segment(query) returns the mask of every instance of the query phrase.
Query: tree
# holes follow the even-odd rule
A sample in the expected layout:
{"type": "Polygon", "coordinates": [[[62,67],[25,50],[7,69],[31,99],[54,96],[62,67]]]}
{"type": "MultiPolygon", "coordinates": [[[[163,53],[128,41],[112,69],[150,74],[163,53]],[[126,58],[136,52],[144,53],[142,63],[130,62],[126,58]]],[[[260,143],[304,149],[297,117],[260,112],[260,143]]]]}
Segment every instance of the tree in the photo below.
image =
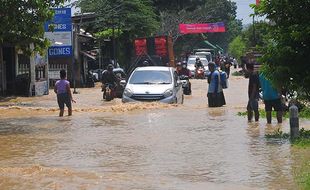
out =
{"type": "Polygon", "coordinates": [[[159,25],[158,18],[156,14],[151,0],[80,0],[78,4],[82,12],[94,12],[97,16],[96,21],[91,23],[82,23],[82,26],[86,28],[89,32],[95,33],[98,38],[99,36],[99,41],[108,37],[112,39],[113,55],[108,58],[117,59],[121,64],[128,67],[132,57],[131,57],[133,46],[133,39],[140,37],[147,37],[155,34],[159,25]]]}
{"type": "MultiPolygon", "coordinates": [[[[227,49],[228,43],[241,33],[242,27],[241,21],[236,19],[236,3],[226,0],[220,0],[216,1],[210,0],[178,0],[168,1],[170,2],[165,4],[160,0],[153,0],[156,2],[156,6],[160,16],[161,28],[160,26],[159,34],[170,35],[172,36],[175,42],[182,34],[179,33],[179,24],[184,23],[202,23],[219,22],[223,22],[226,24],[227,32],[223,33],[207,34],[207,39],[227,49]]],[[[200,35],[191,35],[196,37],[199,40],[203,40],[200,35]]],[[[183,45],[187,45],[182,43],[176,43],[183,45]]]]}
{"type": "Polygon", "coordinates": [[[215,1],[211,0],[206,0],[206,2],[204,5],[204,9],[206,10],[210,10],[211,12],[211,19],[206,20],[209,22],[218,22],[220,21],[225,23],[226,28],[226,32],[224,33],[211,33],[207,35],[208,39],[211,43],[217,44],[226,50],[228,49],[228,44],[236,37],[241,33],[242,28],[242,24],[241,20],[236,19],[236,12],[237,8],[236,3],[231,1],[225,0],[219,0],[215,1]]]}
{"type": "Polygon", "coordinates": [[[253,24],[250,24],[242,33],[242,38],[245,42],[248,48],[257,46],[260,47],[266,47],[269,43],[270,38],[268,30],[269,25],[268,23],[264,21],[259,21],[261,22],[255,22],[253,26],[253,24]]]}
{"type": "MultiPolygon", "coordinates": [[[[95,25],[92,29],[92,32],[101,32],[108,29],[115,27],[121,30],[129,33],[132,38],[141,37],[145,36],[150,35],[156,31],[159,24],[157,20],[157,16],[154,11],[151,0],[80,0],[78,5],[81,7],[82,12],[93,12],[97,14],[97,19],[95,25]]],[[[94,23],[90,24],[93,25],[94,23]]]]}
{"type": "Polygon", "coordinates": [[[175,11],[177,12],[183,10],[183,9],[187,11],[193,11],[198,7],[202,5],[205,1],[206,0],[168,0],[170,1],[164,0],[153,0],[154,4],[155,5],[156,5],[157,12],[166,11],[175,11]]]}
{"type": "Polygon", "coordinates": [[[244,41],[241,37],[242,36],[238,36],[229,44],[228,53],[230,54],[236,58],[240,61],[240,57],[245,54],[246,49],[246,45],[244,41]]]}
{"type": "Polygon", "coordinates": [[[10,0],[1,0],[0,5],[0,41],[0,45],[4,43],[17,45],[25,50],[29,50],[28,45],[33,42],[36,50],[41,50],[46,48],[48,44],[48,40],[44,38],[44,22],[53,18],[53,11],[49,8],[55,7],[63,3],[66,0],[46,0],[32,1],[10,0]]]}
{"type": "Polygon", "coordinates": [[[298,91],[302,98],[310,100],[310,71],[309,67],[310,53],[310,22],[309,24],[310,16],[308,13],[310,9],[310,4],[308,0],[296,0],[292,1],[280,0],[262,0],[259,6],[255,6],[255,11],[260,15],[264,15],[270,22],[268,29],[272,42],[265,48],[262,60],[264,64],[263,72],[273,83],[276,87],[284,87],[289,89],[298,91]]]}

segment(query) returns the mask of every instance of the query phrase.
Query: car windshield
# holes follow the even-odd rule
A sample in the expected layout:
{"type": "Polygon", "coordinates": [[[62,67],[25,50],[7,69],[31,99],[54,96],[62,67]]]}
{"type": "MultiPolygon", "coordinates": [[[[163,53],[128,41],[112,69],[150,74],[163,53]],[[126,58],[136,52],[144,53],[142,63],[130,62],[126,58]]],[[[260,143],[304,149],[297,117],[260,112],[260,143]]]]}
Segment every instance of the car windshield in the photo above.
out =
{"type": "Polygon", "coordinates": [[[211,54],[203,53],[197,53],[196,55],[200,57],[203,57],[208,59],[208,61],[211,61],[212,59],[211,54]]]}
{"type": "Polygon", "coordinates": [[[142,71],[135,71],[131,77],[129,83],[132,84],[170,84],[172,83],[172,79],[171,75],[169,71],[159,71],[149,70],[146,70],[142,71]]]}

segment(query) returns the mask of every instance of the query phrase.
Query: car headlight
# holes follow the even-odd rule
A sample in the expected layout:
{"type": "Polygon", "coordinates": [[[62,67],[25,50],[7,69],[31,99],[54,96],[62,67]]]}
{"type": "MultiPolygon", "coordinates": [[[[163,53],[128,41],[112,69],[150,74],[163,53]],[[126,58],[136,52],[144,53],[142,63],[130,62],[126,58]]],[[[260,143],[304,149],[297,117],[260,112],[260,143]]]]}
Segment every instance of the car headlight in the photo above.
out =
{"type": "Polygon", "coordinates": [[[169,97],[173,95],[173,91],[170,89],[169,89],[165,91],[163,95],[166,97],[169,97]]]}
{"type": "Polygon", "coordinates": [[[124,90],[124,95],[128,97],[131,97],[133,94],[131,90],[127,88],[124,90]]]}

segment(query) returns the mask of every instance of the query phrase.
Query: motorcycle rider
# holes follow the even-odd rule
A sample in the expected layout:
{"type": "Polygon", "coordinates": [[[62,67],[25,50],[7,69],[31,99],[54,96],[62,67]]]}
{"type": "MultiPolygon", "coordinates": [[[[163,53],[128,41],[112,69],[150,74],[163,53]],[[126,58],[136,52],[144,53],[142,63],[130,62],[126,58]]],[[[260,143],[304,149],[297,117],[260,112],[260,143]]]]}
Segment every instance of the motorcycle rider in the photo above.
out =
{"type": "MultiPolygon", "coordinates": [[[[188,76],[186,77],[191,78],[191,71],[187,68],[187,64],[186,61],[181,62],[183,63],[179,62],[177,64],[177,73],[179,77],[182,76],[188,76]]],[[[188,89],[189,87],[189,92],[191,95],[191,84],[189,80],[188,81],[188,85],[189,83],[188,89]]]]}
{"type": "Polygon", "coordinates": [[[177,64],[177,70],[178,76],[180,76],[184,75],[189,77],[190,79],[191,75],[191,71],[187,68],[187,64],[186,61],[181,62],[183,63],[179,62],[177,64]]]}
{"type": "Polygon", "coordinates": [[[115,88],[117,84],[117,83],[119,80],[116,75],[115,75],[113,71],[114,67],[112,64],[109,64],[107,68],[107,70],[103,71],[102,76],[102,81],[101,79],[102,85],[102,90],[104,93],[104,97],[106,92],[105,89],[105,85],[107,84],[111,85],[111,88],[115,88]]]}
{"type": "Polygon", "coordinates": [[[201,67],[204,68],[204,66],[201,61],[199,57],[196,58],[195,66],[196,70],[201,67]]]}

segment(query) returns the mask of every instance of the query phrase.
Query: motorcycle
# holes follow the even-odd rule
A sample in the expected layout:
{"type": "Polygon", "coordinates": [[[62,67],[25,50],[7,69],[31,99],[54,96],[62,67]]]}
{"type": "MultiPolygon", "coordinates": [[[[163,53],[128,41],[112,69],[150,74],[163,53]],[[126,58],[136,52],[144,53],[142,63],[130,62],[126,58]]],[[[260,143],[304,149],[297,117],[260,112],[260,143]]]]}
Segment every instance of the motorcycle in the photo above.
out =
{"type": "Polygon", "coordinates": [[[106,84],[102,86],[103,95],[103,99],[106,99],[104,100],[109,101],[113,100],[116,95],[115,94],[115,87],[112,86],[114,85],[107,83],[106,84]]]}
{"type": "Polygon", "coordinates": [[[95,87],[95,82],[93,78],[93,73],[91,73],[90,70],[86,76],[86,86],[89,87],[95,87]]]}
{"type": "Polygon", "coordinates": [[[191,93],[189,79],[189,77],[185,75],[182,75],[179,77],[181,82],[182,82],[183,93],[186,95],[190,95],[191,93]]]}
{"type": "Polygon", "coordinates": [[[198,79],[205,79],[205,73],[204,75],[205,71],[203,67],[200,67],[196,69],[195,74],[195,78],[198,79]]]}

